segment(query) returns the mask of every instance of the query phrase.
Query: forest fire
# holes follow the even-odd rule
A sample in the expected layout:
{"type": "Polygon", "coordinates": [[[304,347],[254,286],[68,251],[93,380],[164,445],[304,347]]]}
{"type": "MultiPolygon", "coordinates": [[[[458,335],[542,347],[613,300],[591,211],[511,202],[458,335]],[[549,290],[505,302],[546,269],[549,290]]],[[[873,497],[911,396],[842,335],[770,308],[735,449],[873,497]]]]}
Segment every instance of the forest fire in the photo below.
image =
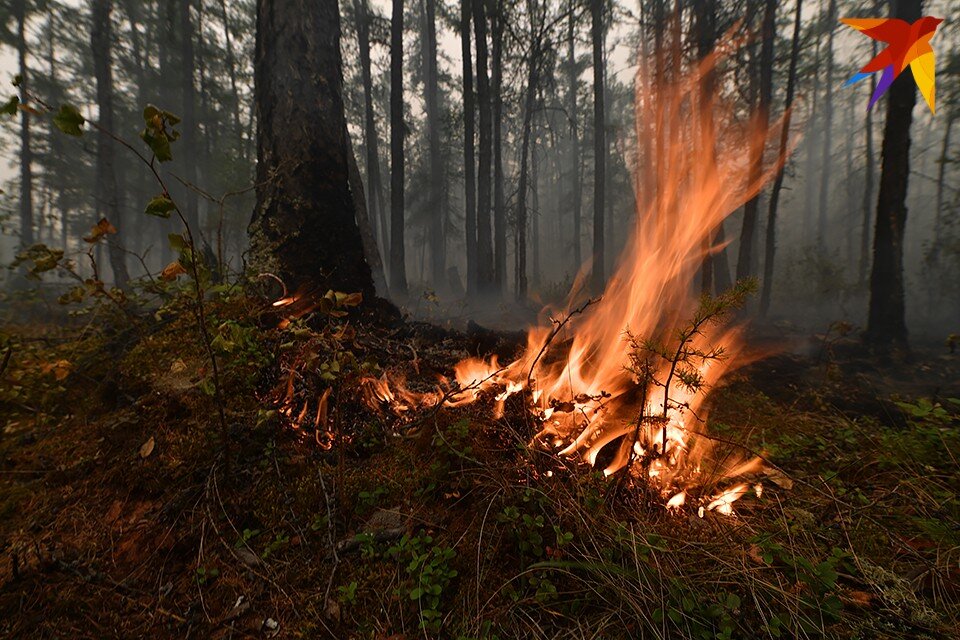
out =
{"type": "Polygon", "coordinates": [[[583,287],[575,286],[562,310],[545,310],[543,322],[529,330],[524,354],[504,367],[496,360],[466,359],[454,367],[456,385],[441,385],[448,390],[424,395],[408,391],[401,380],[386,377],[364,380],[366,402],[378,410],[387,406],[397,414],[438,404],[456,406],[493,396],[492,416],[501,417],[505,400],[513,394],[527,393],[529,410],[540,426],[532,442],[561,456],[576,456],[595,466],[603,448],[620,441],[603,471],[608,476],[624,469],[657,487],[671,510],[694,504],[729,516],[734,502],[750,490],[748,483],[728,484],[763,467],[759,460],[712,460],[713,441],[705,433],[704,394],[725,372],[743,362],[741,331],[724,323],[728,308],[739,304],[749,288],[739,284],[731,293],[697,299],[697,278],[705,259],[718,249],[712,236],[725,217],[758,191],[767,176],[753,176],[741,150],[763,140],[768,132],[750,124],[741,126],[722,105],[697,93],[715,61],[710,59],[695,72],[656,94],[656,100],[637,90],[637,135],[645,135],[651,108],[662,129],[657,150],[658,165],[652,184],[637,183],[640,195],[653,186],[655,195],[644,201],[639,197],[634,231],[602,296],[584,301],[583,287]]]}

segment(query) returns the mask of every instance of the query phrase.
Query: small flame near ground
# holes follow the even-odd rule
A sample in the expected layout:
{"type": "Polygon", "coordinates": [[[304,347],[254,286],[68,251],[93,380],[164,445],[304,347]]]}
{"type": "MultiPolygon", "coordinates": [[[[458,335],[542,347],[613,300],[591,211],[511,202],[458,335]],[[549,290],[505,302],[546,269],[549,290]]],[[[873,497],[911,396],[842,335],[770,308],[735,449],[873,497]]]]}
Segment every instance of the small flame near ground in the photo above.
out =
{"type": "MultiPolygon", "coordinates": [[[[637,139],[650,135],[649,122],[657,123],[654,164],[637,177],[637,213],[631,236],[601,297],[586,301],[584,286],[589,265],[585,265],[563,307],[543,309],[541,322],[529,329],[523,355],[505,366],[496,359],[467,358],[454,366],[455,383],[443,380],[434,393],[417,393],[409,390],[401,376],[366,377],[361,384],[364,401],[372,408],[402,416],[440,404],[455,407],[492,397],[491,418],[501,418],[506,399],[524,392],[530,412],[540,427],[532,443],[562,456],[575,456],[594,466],[602,449],[620,440],[615,454],[603,469],[607,476],[624,471],[658,489],[670,512],[695,505],[701,517],[707,510],[731,516],[734,502],[751,490],[759,498],[763,489],[736,480],[763,469],[760,459],[732,459],[728,453],[715,460],[711,455],[716,443],[706,435],[705,393],[692,390],[678,377],[640,397],[639,381],[628,369],[631,347],[627,335],[668,340],[697,307],[700,270],[704,259],[722,249],[713,242],[718,225],[732,212],[757,193],[780,166],[779,162],[757,177],[743,151],[762,144],[780,125],[761,129],[754,121],[740,122],[726,103],[700,93],[718,60],[712,56],[669,85],[648,92],[646,78],[637,77],[637,139]]],[[[693,336],[691,347],[704,350],[723,348],[728,358],[701,362],[696,372],[703,381],[699,391],[708,390],[729,370],[744,363],[742,330],[737,326],[712,326],[693,336]]],[[[316,410],[318,426],[329,395],[325,394],[316,410]]],[[[293,301],[287,297],[274,303],[280,307],[293,301]]],[[[659,379],[669,379],[661,369],[659,379]]]]}

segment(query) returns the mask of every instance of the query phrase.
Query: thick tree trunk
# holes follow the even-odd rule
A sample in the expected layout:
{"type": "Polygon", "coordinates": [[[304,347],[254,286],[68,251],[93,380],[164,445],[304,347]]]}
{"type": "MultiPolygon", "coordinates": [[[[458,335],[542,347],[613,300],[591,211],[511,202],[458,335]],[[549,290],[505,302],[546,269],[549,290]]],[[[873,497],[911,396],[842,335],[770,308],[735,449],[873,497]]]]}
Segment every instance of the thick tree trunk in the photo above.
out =
{"type": "MultiPolygon", "coordinates": [[[[19,204],[20,238],[21,244],[28,247],[34,243],[33,196],[32,152],[30,126],[31,122],[30,112],[21,109],[20,114],[21,125],[20,132],[20,200],[19,204]]],[[[29,75],[26,60],[27,53],[26,30],[26,0],[16,0],[15,6],[17,26],[17,47],[19,68],[21,103],[28,103],[27,96],[29,75]]]]}
{"type": "Polygon", "coordinates": [[[604,269],[604,209],[606,154],[606,146],[604,112],[604,57],[603,0],[590,0],[592,45],[593,49],[594,113],[594,159],[595,163],[594,182],[594,197],[592,275],[591,281],[593,290],[598,293],[603,290],[605,282],[604,269]]]}
{"type": "MultiPolygon", "coordinates": [[[[871,276],[870,297],[866,340],[882,347],[896,346],[905,348],[907,344],[907,330],[905,320],[903,265],[904,234],[907,215],[906,199],[909,181],[912,113],[916,100],[916,85],[911,73],[904,71],[893,83],[888,92],[887,112],[882,147],[882,161],[875,229],[873,265],[871,276]]],[[[921,17],[922,0],[898,0],[894,16],[911,24],[921,17]]]]}
{"type": "Polygon", "coordinates": [[[364,254],[355,214],[356,206],[349,183],[349,162],[342,92],[339,12],[336,0],[258,0],[255,63],[255,99],[258,127],[257,204],[251,224],[251,259],[255,269],[276,274],[293,290],[303,287],[361,292],[371,298],[375,288],[364,254]]]}
{"type": "Polygon", "coordinates": [[[576,273],[581,268],[583,260],[581,250],[582,189],[580,175],[581,160],[580,155],[579,120],[577,93],[578,79],[575,49],[575,26],[576,14],[574,0],[570,0],[568,9],[569,13],[567,28],[567,58],[568,62],[567,73],[568,90],[567,95],[567,117],[569,122],[570,136],[570,172],[571,190],[570,195],[571,203],[573,258],[573,272],[576,273]]]}
{"type": "Polygon", "coordinates": [[[826,251],[826,240],[830,185],[830,178],[832,170],[832,156],[833,90],[834,44],[834,34],[837,21],[837,5],[836,0],[829,0],[827,16],[828,35],[825,70],[825,85],[823,142],[821,164],[821,175],[818,212],[817,237],[818,250],[826,251]]]}
{"type": "Polygon", "coordinates": [[[471,43],[471,13],[470,0],[461,0],[461,14],[460,19],[463,89],[464,129],[464,184],[466,276],[466,289],[469,294],[475,293],[477,286],[477,241],[475,157],[475,116],[471,43]]]}
{"type": "MultiPolygon", "coordinates": [[[[772,292],[772,286],[776,248],[776,228],[779,199],[784,179],[785,167],[781,166],[777,172],[771,191],[766,231],[762,286],[760,300],[760,315],[765,317],[769,310],[772,292]]],[[[794,30],[791,43],[791,50],[784,110],[785,110],[779,142],[778,161],[784,162],[788,147],[799,55],[802,11],[802,0],[797,0],[794,18],[794,30]]]]}
{"type": "MultiPolygon", "coordinates": [[[[113,108],[113,84],[111,50],[111,0],[93,0],[91,39],[96,84],[99,124],[103,129],[97,134],[96,179],[96,201],[97,219],[106,218],[120,233],[123,229],[122,209],[114,162],[115,149],[108,133],[114,131],[113,108]]],[[[123,289],[127,286],[129,278],[123,249],[119,246],[117,237],[107,237],[110,264],[115,285],[123,289]]]]}
{"type": "MultiPolygon", "coordinates": [[[[752,184],[758,182],[762,175],[766,136],[769,127],[770,105],[772,98],[772,89],[776,8],[777,4],[776,0],[765,0],[761,32],[761,43],[759,63],[759,90],[756,119],[757,124],[751,151],[751,163],[750,180],[752,184]]],[[[744,215],[740,238],[736,276],[738,280],[751,276],[753,272],[752,265],[753,258],[754,238],[758,215],[760,196],[759,192],[744,205],[744,215]]]]}
{"type": "Polygon", "coordinates": [[[477,254],[478,266],[477,270],[478,290],[482,293],[490,293],[495,291],[492,237],[491,232],[491,184],[492,142],[491,101],[488,71],[487,20],[482,0],[474,0],[472,4],[477,56],[477,96],[479,116],[479,157],[478,180],[477,223],[478,250],[477,254]]]}
{"type": "Polygon", "coordinates": [[[407,284],[404,241],[405,211],[404,196],[405,180],[404,137],[405,139],[403,84],[403,31],[404,11],[403,0],[392,0],[390,75],[391,81],[390,104],[391,136],[391,199],[390,285],[392,296],[403,298],[407,293],[407,284]]]}
{"type": "Polygon", "coordinates": [[[429,210],[430,214],[429,239],[431,259],[431,280],[435,290],[446,289],[446,278],[445,267],[446,259],[444,231],[446,212],[443,206],[444,174],[441,157],[440,138],[439,91],[438,82],[436,18],[436,0],[424,0],[425,8],[426,45],[425,54],[426,113],[428,133],[430,176],[429,210]]]}

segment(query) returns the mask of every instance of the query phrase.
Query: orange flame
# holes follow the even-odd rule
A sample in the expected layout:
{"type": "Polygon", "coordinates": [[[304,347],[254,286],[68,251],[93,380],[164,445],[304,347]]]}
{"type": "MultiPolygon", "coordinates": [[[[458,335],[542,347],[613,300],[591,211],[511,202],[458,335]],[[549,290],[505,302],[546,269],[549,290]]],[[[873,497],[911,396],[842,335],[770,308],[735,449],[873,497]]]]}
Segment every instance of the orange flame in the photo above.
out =
{"type": "MultiPolygon", "coordinates": [[[[676,510],[689,502],[689,489],[709,490],[719,482],[759,470],[759,459],[717,464],[707,458],[714,442],[703,437],[703,393],[696,393],[674,376],[665,389],[654,385],[644,398],[633,374],[628,369],[630,348],[625,334],[669,340],[696,306],[695,280],[704,259],[722,248],[712,244],[714,232],[727,216],[756,194],[778,167],[776,162],[757,180],[742,150],[764,145],[767,136],[781,125],[760,130],[754,120],[740,124],[726,105],[699,92],[716,61],[713,56],[671,86],[661,87],[655,98],[643,95],[642,82],[637,83],[637,105],[657,104],[656,122],[663,130],[652,186],[638,201],[635,225],[616,269],[599,300],[573,311],[582,300],[583,270],[564,310],[565,321],[554,320],[546,308],[543,323],[529,329],[526,348],[519,358],[502,368],[496,359],[467,358],[453,368],[460,392],[428,395],[410,393],[400,381],[384,378],[364,380],[364,398],[379,411],[387,405],[397,412],[442,401],[452,407],[476,401],[486,391],[494,391],[494,415],[499,416],[508,397],[525,390],[541,427],[533,442],[595,465],[602,449],[620,439],[621,444],[604,470],[608,476],[625,468],[660,488],[669,508],[676,510]],[[563,341],[563,350],[551,342],[555,337],[563,341]]],[[[736,354],[743,345],[741,331],[735,326],[704,330],[693,338],[692,347],[706,350],[721,344],[732,358],[706,361],[697,368],[706,389],[715,384],[726,371],[743,362],[736,354]]],[[[731,515],[733,503],[747,491],[748,484],[738,484],[702,501],[708,511],[731,515]]],[[[637,135],[646,135],[650,116],[637,109],[637,135]]],[[[666,380],[668,362],[657,372],[658,380],[666,380]]]]}

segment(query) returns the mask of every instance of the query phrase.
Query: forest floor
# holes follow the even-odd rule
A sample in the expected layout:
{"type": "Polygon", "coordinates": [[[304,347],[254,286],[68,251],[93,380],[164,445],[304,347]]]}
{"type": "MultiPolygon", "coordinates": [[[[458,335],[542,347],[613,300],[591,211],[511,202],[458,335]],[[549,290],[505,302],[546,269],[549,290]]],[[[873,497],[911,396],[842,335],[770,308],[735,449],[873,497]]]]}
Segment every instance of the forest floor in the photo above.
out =
{"type": "Polygon", "coordinates": [[[400,369],[426,383],[469,352],[513,349],[494,334],[465,335],[417,323],[381,323],[335,313],[280,329],[266,304],[224,291],[208,307],[224,394],[220,404],[188,300],[171,299],[160,309],[128,315],[105,305],[55,321],[28,321],[24,313],[5,323],[0,348],[0,636],[7,638],[567,638],[931,638],[960,637],[960,430],[954,398],[960,398],[960,357],[939,348],[917,351],[910,362],[880,364],[860,350],[852,338],[810,337],[813,356],[778,354],[735,373],[711,396],[710,433],[762,453],[783,472],[765,479],[762,496],[740,499],[734,515],[671,513],[635,483],[605,479],[592,468],[528,447],[532,428],[518,394],[495,420],[487,402],[396,418],[375,413],[360,402],[359,375],[400,369]],[[277,406],[280,399],[318,393],[330,387],[332,432],[293,428],[277,406]]]}

